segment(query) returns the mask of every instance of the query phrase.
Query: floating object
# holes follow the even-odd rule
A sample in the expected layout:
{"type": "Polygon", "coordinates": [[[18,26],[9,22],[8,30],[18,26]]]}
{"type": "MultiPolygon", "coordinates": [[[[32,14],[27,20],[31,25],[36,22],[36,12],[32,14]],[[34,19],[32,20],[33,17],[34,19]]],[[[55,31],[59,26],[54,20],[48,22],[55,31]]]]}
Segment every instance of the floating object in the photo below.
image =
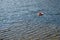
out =
{"type": "Polygon", "coordinates": [[[42,12],[38,12],[38,16],[41,16],[45,13],[42,12]]]}

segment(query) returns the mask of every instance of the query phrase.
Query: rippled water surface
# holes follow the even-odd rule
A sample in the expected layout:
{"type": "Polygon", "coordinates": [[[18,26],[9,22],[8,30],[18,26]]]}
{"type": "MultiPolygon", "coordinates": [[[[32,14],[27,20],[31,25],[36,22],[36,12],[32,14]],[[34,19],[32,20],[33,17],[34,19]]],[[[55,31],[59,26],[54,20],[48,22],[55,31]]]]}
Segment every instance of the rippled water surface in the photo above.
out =
{"type": "Polygon", "coordinates": [[[6,0],[0,0],[0,29],[2,29],[7,28],[13,24],[17,23],[22,24],[21,22],[24,22],[26,24],[27,23],[36,24],[34,23],[39,24],[43,24],[44,23],[48,24],[49,23],[58,25],[59,23],[60,25],[60,1],[58,0],[46,0],[48,1],[44,0],[24,0],[26,1],[22,0],[8,0],[10,1],[6,0]],[[37,12],[38,12],[41,11],[45,14],[44,15],[40,17],[41,16],[37,16],[37,12]]]}
{"type": "Polygon", "coordinates": [[[27,37],[32,37],[32,39],[34,35],[34,38],[37,38],[38,35],[38,38],[42,37],[40,38],[44,40],[50,38],[50,37],[53,38],[57,39],[55,38],[59,39],[60,33],[60,0],[0,0],[0,40],[2,39],[7,40],[20,40],[21,37],[22,39],[26,40],[22,37],[29,38],[27,37]],[[41,11],[45,14],[43,16],[39,16],[36,14],[40,11],[41,11]]]}

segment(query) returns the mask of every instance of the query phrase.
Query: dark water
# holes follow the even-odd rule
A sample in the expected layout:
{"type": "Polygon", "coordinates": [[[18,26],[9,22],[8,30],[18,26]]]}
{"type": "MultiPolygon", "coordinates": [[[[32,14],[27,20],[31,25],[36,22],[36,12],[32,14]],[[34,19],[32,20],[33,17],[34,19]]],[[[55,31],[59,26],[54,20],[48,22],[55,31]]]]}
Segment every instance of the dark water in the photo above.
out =
{"type": "MultiPolygon", "coordinates": [[[[10,29],[11,31],[6,32],[6,31],[2,33],[2,32],[0,32],[1,34],[0,34],[0,37],[6,38],[5,37],[10,38],[11,37],[14,38],[14,37],[19,38],[20,37],[20,35],[25,35],[26,38],[26,34],[28,35],[28,34],[30,35],[29,33],[33,32],[32,34],[33,34],[35,33],[38,34],[38,32],[40,33],[41,32],[41,36],[42,38],[45,37],[45,36],[44,37],[42,33],[46,32],[47,35],[47,32],[53,34],[56,32],[56,30],[60,30],[59,28],[60,28],[60,0],[0,0],[0,30],[3,30],[3,29],[10,29]],[[39,16],[37,14],[40,11],[42,11],[44,14],[43,16],[39,16]],[[54,29],[58,27],[58,29],[54,29]],[[48,27],[51,27],[51,28],[48,28],[48,27]],[[46,28],[45,30],[44,28],[46,28]],[[53,31],[51,31],[52,29],[53,31]],[[40,27],[42,27],[40,28],[40,27]],[[24,34],[24,33],[26,33],[24,34]],[[4,36],[4,35],[6,35],[4,36]],[[13,37],[13,36],[15,36],[13,37]],[[46,27],[47,27],[47,28],[46,27]],[[41,28],[42,28],[42,29],[41,28]],[[41,29],[41,30],[40,29],[41,29]],[[54,32],[55,31],[55,32],[54,32]],[[6,36],[7,35],[7,36],[6,36]],[[18,35],[19,35],[19,36],[18,35]],[[17,36],[17,37],[16,36],[17,36]]],[[[48,37],[48,36],[47,37],[48,37]]],[[[8,39],[7,39],[8,40],[8,39]]],[[[15,40],[16,40],[16,39],[15,40]]]]}

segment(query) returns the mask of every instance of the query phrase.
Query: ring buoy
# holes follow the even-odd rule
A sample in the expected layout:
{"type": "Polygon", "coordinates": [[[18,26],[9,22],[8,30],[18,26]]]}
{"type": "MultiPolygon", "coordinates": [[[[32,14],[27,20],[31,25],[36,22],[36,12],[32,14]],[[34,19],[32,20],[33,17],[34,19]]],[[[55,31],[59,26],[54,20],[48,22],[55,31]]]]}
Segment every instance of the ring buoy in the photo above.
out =
{"type": "Polygon", "coordinates": [[[42,16],[43,14],[43,12],[38,12],[38,16],[42,16]]]}

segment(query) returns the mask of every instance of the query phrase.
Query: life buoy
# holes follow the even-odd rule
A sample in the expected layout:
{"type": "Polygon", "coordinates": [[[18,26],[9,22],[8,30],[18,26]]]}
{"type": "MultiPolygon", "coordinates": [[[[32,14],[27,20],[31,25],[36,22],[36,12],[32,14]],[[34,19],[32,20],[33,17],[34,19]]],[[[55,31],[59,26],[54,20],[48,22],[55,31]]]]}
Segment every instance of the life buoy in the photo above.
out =
{"type": "Polygon", "coordinates": [[[38,16],[42,16],[43,14],[43,12],[38,12],[38,16]]]}

